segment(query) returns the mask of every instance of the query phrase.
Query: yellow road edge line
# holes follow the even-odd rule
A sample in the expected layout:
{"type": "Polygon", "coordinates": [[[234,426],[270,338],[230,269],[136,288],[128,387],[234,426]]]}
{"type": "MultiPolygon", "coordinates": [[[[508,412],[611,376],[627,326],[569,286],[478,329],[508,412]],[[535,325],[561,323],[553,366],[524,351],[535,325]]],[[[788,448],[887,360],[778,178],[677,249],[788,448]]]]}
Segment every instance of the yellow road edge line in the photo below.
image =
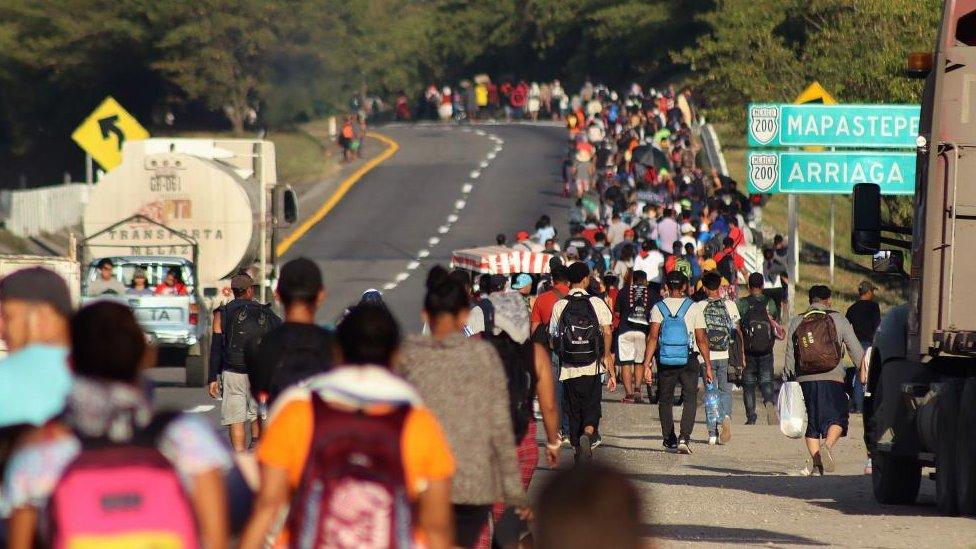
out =
{"type": "Polygon", "coordinates": [[[300,239],[326,216],[341,200],[345,195],[361,178],[378,165],[393,156],[399,149],[399,144],[391,138],[385,135],[370,131],[367,136],[386,143],[387,147],[382,153],[367,162],[347,178],[341,182],[337,189],[314,214],[303,222],[300,226],[281,241],[276,248],[276,256],[282,256],[300,239]]]}

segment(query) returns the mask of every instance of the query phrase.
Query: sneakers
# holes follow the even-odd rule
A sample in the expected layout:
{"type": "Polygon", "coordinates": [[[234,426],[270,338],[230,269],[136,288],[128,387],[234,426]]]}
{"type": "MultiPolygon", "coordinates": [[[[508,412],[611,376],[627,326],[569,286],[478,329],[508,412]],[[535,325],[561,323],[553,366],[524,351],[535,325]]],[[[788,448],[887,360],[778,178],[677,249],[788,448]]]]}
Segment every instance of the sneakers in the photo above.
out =
{"type": "Polygon", "coordinates": [[[591,450],[596,448],[602,444],[602,436],[598,433],[594,433],[590,438],[591,441],[590,446],[591,450]]]}
{"type": "Polygon", "coordinates": [[[864,469],[864,474],[867,475],[872,475],[873,473],[873,467],[872,460],[871,458],[867,458],[866,463],[864,469]]]}
{"type": "Polygon", "coordinates": [[[820,454],[822,463],[823,471],[831,473],[835,471],[835,463],[831,454],[830,448],[826,444],[822,444],[820,454]]]}
{"type": "Polygon", "coordinates": [[[669,451],[676,451],[678,447],[678,442],[676,437],[672,434],[669,438],[665,438],[663,442],[664,448],[669,451]]]}
{"type": "Polygon", "coordinates": [[[717,444],[718,442],[718,437],[713,435],[709,436],[708,443],[708,445],[713,446],[717,444]]]}
{"type": "Polygon", "coordinates": [[[770,425],[779,425],[779,420],[778,413],[776,407],[773,403],[764,403],[764,406],[766,414],[767,424],[770,425]]]}
{"type": "Polygon", "coordinates": [[[560,440],[561,448],[567,448],[571,447],[571,442],[569,437],[564,433],[561,430],[558,435],[560,440]]]}
{"type": "Polygon", "coordinates": [[[575,460],[576,463],[584,463],[592,460],[592,449],[590,435],[584,434],[580,436],[579,445],[576,449],[575,460]]]}
{"type": "Polygon", "coordinates": [[[732,424],[730,416],[726,415],[723,419],[721,424],[721,428],[720,432],[719,437],[721,444],[727,444],[731,438],[731,428],[732,424]]]}
{"type": "Polygon", "coordinates": [[[680,454],[690,455],[692,452],[690,448],[690,444],[688,440],[684,439],[679,439],[677,446],[677,452],[680,454]]]}

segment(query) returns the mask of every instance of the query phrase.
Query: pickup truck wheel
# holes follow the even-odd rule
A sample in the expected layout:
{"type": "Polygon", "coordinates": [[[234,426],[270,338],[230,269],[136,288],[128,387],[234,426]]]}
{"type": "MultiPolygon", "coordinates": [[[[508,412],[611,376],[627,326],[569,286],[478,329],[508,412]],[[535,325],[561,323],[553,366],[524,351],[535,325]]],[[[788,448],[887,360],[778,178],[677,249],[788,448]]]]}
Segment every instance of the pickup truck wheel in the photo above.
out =
{"type": "Polygon", "coordinates": [[[936,453],[936,501],[939,511],[944,515],[954,516],[959,513],[957,489],[958,474],[957,457],[957,445],[960,385],[956,379],[943,379],[938,397],[936,426],[937,430],[936,453]]]}
{"type": "Polygon", "coordinates": [[[961,513],[965,515],[976,516],[976,378],[970,378],[965,381],[960,401],[960,413],[958,422],[957,449],[956,458],[958,481],[957,486],[958,506],[961,513]]]}
{"type": "Polygon", "coordinates": [[[186,385],[189,387],[205,387],[207,379],[207,364],[209,357],[209,346],[201,345],[201,351],[200,356],[187,355],[185,363],[185,369],[186,385]]]}
{"type": "Polygon", "coordinates": [[[872,481],[875,498],[880,503],[890,505],[905,505],[914,503],[920,488],[921,476],[921,466],[917,459],[906,456],[896,455],[885,452],[875,452],[872,456],[872,481]]]}

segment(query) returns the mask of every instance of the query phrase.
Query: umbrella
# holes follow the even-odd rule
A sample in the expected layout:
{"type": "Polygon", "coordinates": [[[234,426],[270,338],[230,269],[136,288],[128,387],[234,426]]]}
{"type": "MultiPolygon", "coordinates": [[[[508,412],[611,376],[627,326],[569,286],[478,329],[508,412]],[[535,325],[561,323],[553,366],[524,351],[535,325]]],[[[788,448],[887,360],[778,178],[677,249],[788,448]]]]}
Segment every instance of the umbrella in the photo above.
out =
{"type": "Polygon", "coordinates": [[[637,163],[647,166],[652,166],[659,169],[669,167],[669,162],[665,153],[659,149],[650,145],[641,145],[634,149],[632,155],[632,160],[637,163]]]}

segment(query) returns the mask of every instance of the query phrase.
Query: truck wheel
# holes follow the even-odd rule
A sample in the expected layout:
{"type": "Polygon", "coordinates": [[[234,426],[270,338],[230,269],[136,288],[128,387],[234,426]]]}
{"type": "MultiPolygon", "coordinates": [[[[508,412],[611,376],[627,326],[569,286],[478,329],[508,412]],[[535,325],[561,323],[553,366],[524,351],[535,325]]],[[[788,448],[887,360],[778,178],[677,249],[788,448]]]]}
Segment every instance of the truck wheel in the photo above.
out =
{"type": "Polygon", "coordinates": [[[956,459],[958,480],[957,489],[959,511],[963,514],[976,517],[976,378],[970,378],[965,381],[960,401],[960,412],[958,424],[957,446],[956,459]]]}
{"type": "Polygon", "coordinates": [[[959,513],[957,489],[958,470],[957,465],[957,444],[959,405],[959,383],[953,379],[943,379],[937,401],[936,436],[936,500],[939,511],[944,515],[954,516],[959,513]]]}
{"type": "Polygon", "coordinates": [[[200,356],[187,355],[185,363],[185,371],[186,385],[189,387],[205,387],[207,379],[207,363],[209,359],[209,346],[201,344],[201,349],[200,356]]]}
{"type": "Polygon", "coordinates": [[[921,476],[921,466],[917,460],[910,457],[887,453],[875,452],[872,456],[872,479],[874,494],[879,503],[890,505],[905,505],[915,503],[920,486],[921,476]]]}

